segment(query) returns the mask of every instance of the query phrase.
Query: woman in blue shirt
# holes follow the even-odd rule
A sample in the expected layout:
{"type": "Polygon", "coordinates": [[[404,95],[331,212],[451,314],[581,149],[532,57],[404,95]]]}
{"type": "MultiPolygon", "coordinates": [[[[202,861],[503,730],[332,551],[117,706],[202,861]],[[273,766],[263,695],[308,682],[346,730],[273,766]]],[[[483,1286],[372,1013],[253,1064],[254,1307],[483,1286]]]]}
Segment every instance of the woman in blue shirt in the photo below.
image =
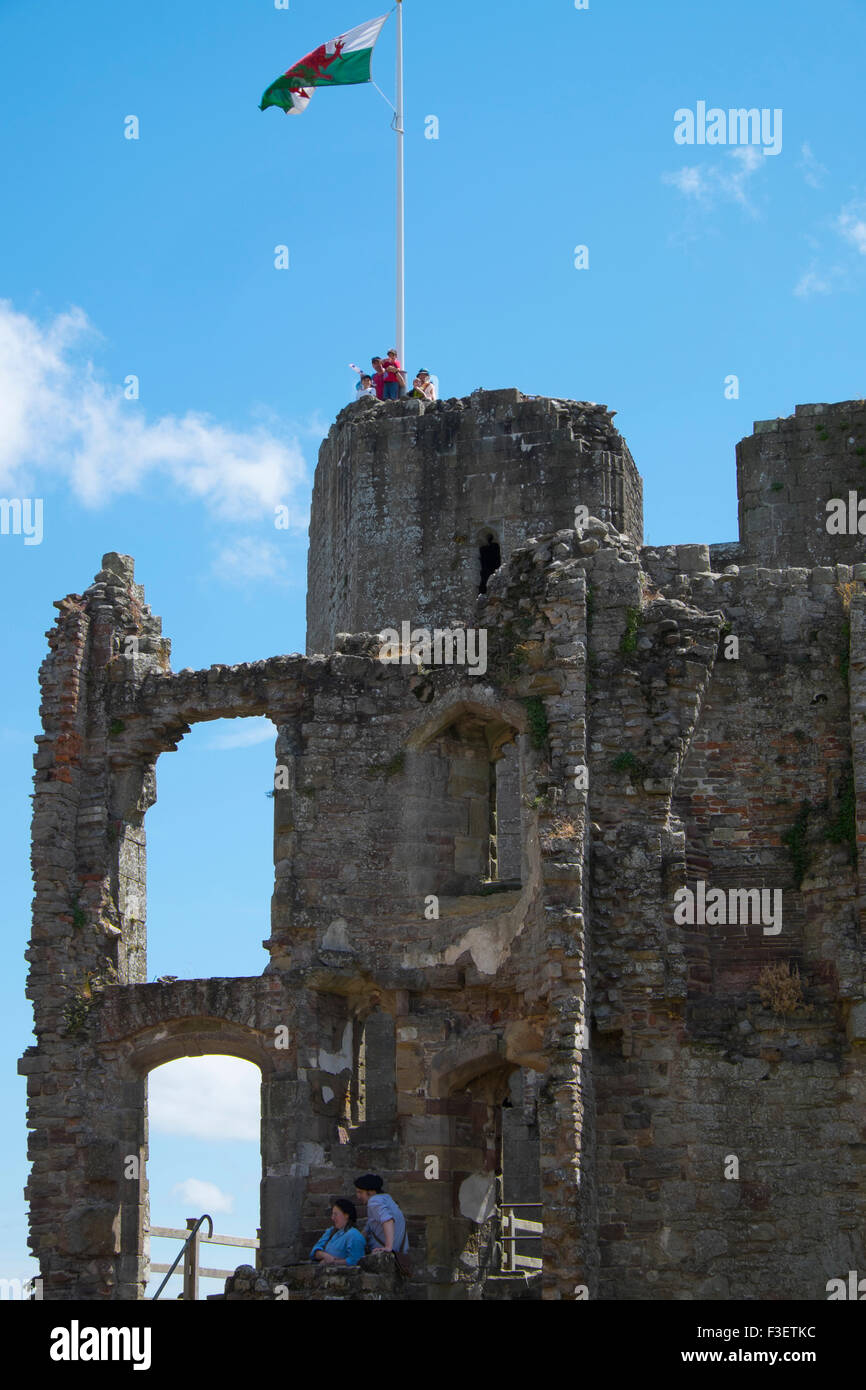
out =
{"type": "Polygon", "coordinates": [[[364,1255],[366,1250],[365,1238],[357,1228],[357,1213],[355,1205],[350,1200],[340,1198],[334,1202],[331,1213],[332,1224],[312,1249],[310,1259],[324,1265],[355,1266],[364,1255]]]}

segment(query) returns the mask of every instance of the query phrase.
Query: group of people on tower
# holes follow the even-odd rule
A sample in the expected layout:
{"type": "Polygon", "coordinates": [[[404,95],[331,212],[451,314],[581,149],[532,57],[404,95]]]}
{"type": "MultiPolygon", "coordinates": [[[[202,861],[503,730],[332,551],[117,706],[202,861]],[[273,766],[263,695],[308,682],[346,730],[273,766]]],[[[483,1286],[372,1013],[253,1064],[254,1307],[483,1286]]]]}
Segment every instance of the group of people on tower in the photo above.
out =
{"type": "Polygon", "coordinates": [[[350,1199],[339,1198],[332,1204],[331,1215],[332,1225],[314,1246],[310,1254],[310,1259],[323,1265],[354,1266],[366,1255],[405,1255],[409,1248],[404,1215],[394,1200],[382,1191],[383,1181],[378,1174],[367,1173],[355,1179],[356,1200],[367,1205],[367,1220],[363,1234],[357,1227],[357,1208],[350,1199]]]}
{"type": "Polygon", "coordinates": [[[352,363],[352,370],[358,371],[360,377],[355,390],[355,399],[367,397],[383,400],[395,400],[405,395],[434,402],[437,398],[436,385],[427,369],[420,369],[414,378],[412,390],[408,392],[406,388],[407,377],[398,358],[396,349],[391,348],[385,357],[374,356],[371,361],[372,372],[366,373],[352,363]]]}

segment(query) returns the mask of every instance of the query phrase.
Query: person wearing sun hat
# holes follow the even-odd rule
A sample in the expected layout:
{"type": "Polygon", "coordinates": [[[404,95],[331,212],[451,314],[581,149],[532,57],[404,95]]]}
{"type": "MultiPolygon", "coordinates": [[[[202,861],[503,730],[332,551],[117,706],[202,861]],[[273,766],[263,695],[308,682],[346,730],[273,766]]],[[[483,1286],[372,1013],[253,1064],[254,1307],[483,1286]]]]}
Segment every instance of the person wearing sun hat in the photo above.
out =
{"type": "Polygon", "coordinates": [[[412,395],[417,398],[424,399],[430,401],[436,401],[436,391],[434,383],[430,379],[430,373],[425,369],[419,369],[413,382],[413,390],[412,395]]]}

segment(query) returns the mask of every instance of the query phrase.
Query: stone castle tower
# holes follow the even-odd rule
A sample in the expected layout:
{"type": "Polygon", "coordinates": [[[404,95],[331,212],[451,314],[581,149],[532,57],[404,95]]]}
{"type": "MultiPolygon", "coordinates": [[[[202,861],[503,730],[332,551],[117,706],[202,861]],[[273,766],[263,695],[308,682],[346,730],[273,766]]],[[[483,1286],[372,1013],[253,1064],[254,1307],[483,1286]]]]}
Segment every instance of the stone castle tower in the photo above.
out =
{"type": "Polygon", "coordinates": [[[211,1052],[249,1058],[262,1072],[261,1273],[232,1280],[226,1297],[272,1297],[279,1283],[296,1298],[825,1299],[827,1281],[866,1267],[866,990],[864,962],[866,803],[866,555],[861,537],[827,532],[826,502],[862,487],[866,402],[800,407],[792,419],[760,423],[738,449],[739,542],[642,548],[641,482],[605,408],[498,391],[447,402],[356,402],[341,413],[319,455],[311,528],[307,654],[178,673],[128,557],[109,553],[91,588],[61,600],[44,665],[33,828],[34,914],[29,983],[38,1040],[20,1060],[29,1092],[31,1247],[41,1263],[45,1298],[137,1299],[147,1278],[146,1075],[164,1060],[211,1052]],[[274,894],[262,976],[146,984],[145,827],[160,755],[175,750],[194,721],[266,714],[275,727],[274,894]],[[416,1269],[410,1283],[360,1270],[324,1274],[303,1263],[330,1205],[363,1169],[380,1172],[407,1216],[416,1269]],[[382,663],[376,632],[402,624],[486,632],[487,665],[382,663]],[[529,1277],[504,1272],[497,1204],[516,1204],[542,1227],[529,1277]]]}
{"type": "Polygon", "coordinates": [[[641,544],[643,535],[642,484],[627,447],[604,406],[529,397],[510,389],[438,403],[433,413],[421,401],[405,400],[400,419],[390,419],[384,431],[378,403],[368,399],[360,409],[344,412],[322,447],[315,479],[311,520],[307,621],[307,652],[333,650],[337,632],[377,631],[409,616],[420,626],[452,620],[474,623],[477,597],[489,567],[532,537],[574,527],[577,504],[641,544]]]}

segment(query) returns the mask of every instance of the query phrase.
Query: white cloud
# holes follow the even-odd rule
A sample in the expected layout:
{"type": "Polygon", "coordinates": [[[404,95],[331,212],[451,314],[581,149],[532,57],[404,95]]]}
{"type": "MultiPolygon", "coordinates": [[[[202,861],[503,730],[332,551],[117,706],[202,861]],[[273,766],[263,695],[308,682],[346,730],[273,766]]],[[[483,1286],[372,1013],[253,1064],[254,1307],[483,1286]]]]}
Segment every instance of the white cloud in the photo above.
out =
{"type": "Polygon", "coordinates": [[[749,182],[758,170],[764,167],[767,161],[760,147],[747,145],[736,147],[728,151],[722,161],[700,166],[687,166],[677,171],[664,173],[661,181],[675,188],[685,197],[709,207],[721,201],[734,201],[751,213],[755,211],[749,197],[749,182]]]}
{"type": "Polygon", "coordinates": [[[233,1139],[258,1143],[260,1138],[260,1091],[261,1077],[258,1068],[240,1059],[226,1056],[208,1056],[183,1059],[154,1069],[149,1075],[148,1104],[151,1128],[156,1132],[206,1139],[233,1139]]]}
{"type": "Polygon", "coordinates": [[[794,291],[795,295],[805,298],[815,294],[828,294],[832,292],[832,286],[833,272],[821,272],[813,267],[802,275],[796,285],[794,291]]]}
{"type": "Polygon", "coordinates": [[[817,188],[822,186],[823,180],[828,171],[815,157],[808,142],[804,142],[801,148],[801,158],[798,162],[798,167],[802,170],[805,182],[811,186],[817,188]]]}
{"type": "Polygon", "coordinates": [[[701,197],[705,191],[705,182],[700,169],[696,166],[687,166],[681,170],[674,173],[667,173],[662,176],[664,182],[674,186],[685,195],[701,197]]]}
{"type": "Polygon", "coordinates": [[[223,582],[235,585],[288,582],[290,571],[287,557],[279,544],[249,536],[244,536],[221,547],[212,564],[212,574],[223,582]]]}
{"type": "Polygon", "coordinates": [[[212,1214],[216,1212],[231,1213],[234,1208],[234,1197],[223,1192],[216,1184],[194,1178],[189,1178],[173,1186],[172,1195],[180,1198],[184,1204],[199,1213],[206,1212],[212,1214]]]}
{"type": "Polygon", "coordinates": [[[276,737],[276,728],[270,720],[264,717],[252,717],[235,720],[237,727],[214,736],[208,745],[208,749],[225,750],[254,746],[269,741],[273,742],[276,737]]]}
{"type": "Polygon", "coordinates": [[[855,203],[844,207],[837,220],[837,228],[845,240],[849,242],[861,255],[866,255],[866,205],[859,203],[855,203]]]}
{"type": "Polygon", "coordinates": [[[862,265],[858,258],[866,255],[866,200],[856,199],[843,207],[837,215],[823,224],[825,231],[828,226],[837,239],[830,247],[811,237],[807,238],[815,253],[811,266],[801,276],[794,289],[794,294],[804,299],[816,294],[829,294],[853,289],[862,279],[862,265]],[[846,244],[847,255],[841,257],[838,239],[846,244]]]}
{"type": "Polygon", "coordinates": [[[82,309],[75,308],[43,326],[0,299],[0,488],[15,493],[15,479],[37,466],[65,477],[80,502],[95,508],[121,494],[136,492],[156,475],[168,480],[182,493],[199,499],[217,516],[230,519],[258,516],[307,492],[306,462],[298,443],[279,438],[262,424],[248,431],[235,430],[197,412],[150,418],[140,401],[126,400],[122,387],[102,380],[85,352],[86,339],[97,336],[82,309]]]}

